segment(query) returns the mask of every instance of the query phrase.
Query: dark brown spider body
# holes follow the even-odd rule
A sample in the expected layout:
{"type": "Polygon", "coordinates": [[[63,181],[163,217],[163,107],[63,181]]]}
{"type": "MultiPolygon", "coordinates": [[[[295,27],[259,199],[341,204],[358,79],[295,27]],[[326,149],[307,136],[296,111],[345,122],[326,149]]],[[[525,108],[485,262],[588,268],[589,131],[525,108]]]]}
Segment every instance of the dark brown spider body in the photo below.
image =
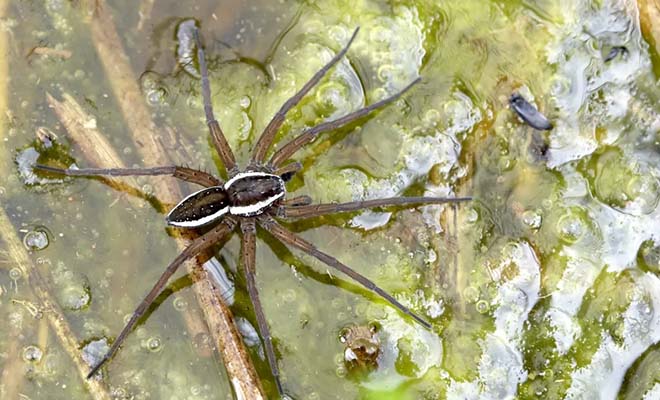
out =
{"type": "Polygon", "coordinates": [[[283,180],[280,176],[261,172],[247,171],[236,175],[222,186],[215,186],[200,190],[188,196],[178,203],[166,216],[166,220],[169,225],[189,228],[200,227],[216,221],[227,213],[233,215],[247,217],[259,215],[266,211],[278,200],[284,197],[286,192],[283,180]]]}
{"type": "Polygon", "coordinates": [[[249,162],[250,167],[243,171],[239,170],[233,153],[213,113],[207,68],[197,31],[193,32],[197,44],[206,119],[214,146],[230,178],[227,182],[205,172],[178,166],[166,166],[146,168],[104,169],[62,169],[46,166],[36,166],[37,169],[70,176],[98,177],[103,176],[146,176],[167,175],[205,187],[183,199],[165,216],[168,224],[180,227],[196,227],[216,223],[207,232],[193,240],[169,265],[136,309],[108,351],[87,375],[90,379],[116,353],[124,340],[160,293],[170,278],[185,261],[209,249],[226,239],[236,230],[241,236],[241,250],[240,265],[245,276],[248,293],[253,305],[257,324],[263,340],[267,359],[280,395],[284,395],[269,327],[263,312],[256,282],[256,232],[259,227],[288,247],[300,250],[353,280],[426,328],[431,330],[431,324],[402,304],[393,296],[365,276],[357,272],[280,224],[278,220],[286,221],[384,207],[456,203],[468,201],[470,197],[450,198],[428,197],[396,197],[339,203],[313,204],[307,195],[285,200],[286,192],[284,182],[302,168],[299,162],[284,164],[296,152],[322,133],[334,130],[366,116],[375,110],[392,103],[418,82],[419,78],[395,94],[334,120],[328,121],[307,129],[281,147],[267,160],[266,155],[285,119],[287,112],[297,105],[301,100],[346,53],[358,32],[357,28],[348,44],[311,78],[296,94],[286,101],[271,120],[258,139],[249,162]],[[259,172],[254,170],[269,171],[274,173],[259,172]]]}
{"type": "Polygon", "coordinates": [[[284,182],[280,176],[259,172],[245,172],[238,174],[229,180],[225,186],[230,203],[229,212],[233,215],[250,217],[261,214],[265,211],[278,200],[284,197],[286,193],[284,182]]]}

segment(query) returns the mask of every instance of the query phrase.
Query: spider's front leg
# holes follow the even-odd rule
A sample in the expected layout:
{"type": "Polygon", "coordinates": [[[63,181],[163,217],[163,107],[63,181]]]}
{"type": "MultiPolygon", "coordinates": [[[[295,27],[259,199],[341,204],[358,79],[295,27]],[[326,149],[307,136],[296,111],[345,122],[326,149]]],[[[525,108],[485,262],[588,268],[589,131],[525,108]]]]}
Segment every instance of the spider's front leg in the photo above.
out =
{"type": "Polygon", "coordinates": [[[42,171],[70,176],[85,177],[116,177],[147,176],[171,176],[177,179],[207,187],[223,185],[223,181],[208,173],[200,170],[177,166],[169,166],[145,168],[111,168],[107,169],[101,168],[65,169],[42,165],[35,165],[34,168],[42,171]]]}
{"type": "Polygon", "coordinates": [[[265,159],[266,153],[273,141],[277,132],[284,122],[286,114],[301,101],[304,96],[318,83],[329,70],[334,65],[345,55],[355,38],[360,28],[356,28],[348,42],[341,51],[337,54],[317,72],[313,76],[299,91],[286,101],[271,120],[259,138],[254,149],[254,153],[252,157],[251,164],[261,164],[265,159]]]}
{"type": "Polygon", "coordinates": [[[305,130],[304,132],[283,146],[275,152],[268,163],[268,167],[275,169],[292,156],[296,152],[304,146],[312,141],[321,133],[337,129],[359,119],[384,106],[393,102],[399,98],[416,84],[420,82],[422,78],[417,78],[402,90],[389,97],[367,106],[334,120],[325,122],[305,130]]]}
{"type": "Polygon", "coordinates": [[[214,115],[211,99],[211,94],[210,85],[204,51],[202,45],[199,33],[197,27],[193,31],[193,35],[196,43],[202,83],[202,92],[206,122],[216,150],[226,169],[229,176],[233,176],[238,170],[234,155],[219,124],[214,115]]]}
{"type": "Polygon", "coordinates": [[[419,206],[435,204],[460,203],[472,200],[471,197],[393,197],[388,198],[339,203],[311,204],[283,204],[278,210],[278,216],[282,218],[293,219],[317,217],[330,214],[352,212],[378,208],[405,206],[419,206]]]}

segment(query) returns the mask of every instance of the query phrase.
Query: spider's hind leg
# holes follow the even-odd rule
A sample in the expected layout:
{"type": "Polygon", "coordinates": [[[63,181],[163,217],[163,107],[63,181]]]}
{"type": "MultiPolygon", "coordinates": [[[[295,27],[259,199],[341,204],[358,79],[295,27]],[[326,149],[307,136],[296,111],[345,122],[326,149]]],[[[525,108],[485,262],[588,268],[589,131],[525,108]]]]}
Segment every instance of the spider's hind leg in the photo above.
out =
{"type": "Polygon", "coordinates": [[[244,271],[249,296],[253,306],[260,334],[263,340],[266,352],[267,359],[279,393],[282,398],[284,393],[279,374],[279,370],[268,324],[265,317],[259,296],[256,280],[255,255],[256,257],[256,228],[254,219],[241,219],[240,226],[242,232],[241,251],[241,265],[244,271]]]}
{"type": "Polygon", "coordinates": [[[318,248],[306,240],[283,227],[270,217],[263,217],[259,219],[259,224],[276,238],[289,247],[294,247],[306,253],[324,263],[328,266],[346,275],[367,289],[375,293],[401,312],[411,317],[420,324],[428,329],[432,328],[431,324],[402,304],[391,295],[365,276],[355,271],[332,256],[319,250],[318,248]]]}

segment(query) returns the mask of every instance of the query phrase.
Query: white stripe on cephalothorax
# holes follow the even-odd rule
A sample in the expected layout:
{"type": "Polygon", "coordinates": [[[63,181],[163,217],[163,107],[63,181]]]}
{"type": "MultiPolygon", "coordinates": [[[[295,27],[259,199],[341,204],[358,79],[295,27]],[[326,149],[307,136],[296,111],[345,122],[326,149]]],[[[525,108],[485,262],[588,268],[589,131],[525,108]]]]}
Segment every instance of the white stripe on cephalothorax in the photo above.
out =
{"type": "Polygon", "coordinates": [[[187,221],[169,221],[169,213],[167,216],[167,221],[169,225],[180,227],[199,227],[207,224],[211,222],[225,214],[229,211],[229,206],[227,206],[212,214],[198,219],[187,221]]]}
{"type": "Polygon", "coordinates": [[[230,179],[225,183],[224,188],[226,190],[235,182],[240,179],[246,178],[249,177],[275,177],[279,178],[279,176],[273,174],[261,172],[251,171],[247,171],[249,172],[243,172],[239,173],[230,179]]]}
{"type": "Polygon", "coordinates": [[[262,201],[250,205],[244,206],[230,206],[229,209],[230,214],[234,215],[245,216],[250,216],[258,214],[265,208],[273,203],[277,200],[285,195],[284,191],[279,193],[262,201]]]}

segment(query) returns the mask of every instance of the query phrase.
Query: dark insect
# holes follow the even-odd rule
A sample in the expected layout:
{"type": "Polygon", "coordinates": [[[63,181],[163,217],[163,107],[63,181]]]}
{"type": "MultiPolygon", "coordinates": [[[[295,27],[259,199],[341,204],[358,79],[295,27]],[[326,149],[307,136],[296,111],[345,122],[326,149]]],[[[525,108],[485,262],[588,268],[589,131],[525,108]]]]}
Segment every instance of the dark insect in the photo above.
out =
{"type": "Polygon", "coordinates": [[[626,47],[622,46],[615,46],[610,49],[609,53],[605,56],[604,61],[605,62],[607,62],[611,61],[620,55],[624,56],[628,53],[628,49],[626,47]]]}
{"type": "Polygon", "coordinates": [[[205,188],[186,197],[169,212],[166,219],[168,224],[178,227],[194,228],[215,223],[214,227],[196,239],[168,265],[165,271],[134,312],[107,353],[92,369],[88,376],[92,377],[118,350],[125,338],[161,291],[168,280],[184,261],[224,240],[236,229],[241,235],[241,266],[245,275],[250,299],[253,305],[259,330],[264,342],[268,361],[280,395],[284,393],[280,380],[278,367],[269,329],[261,305],[255,278],[256,226],[261,227],[287,246],[301,250],[351,278],[367,289],[374,292],[400,311],[430,330],[431,325],[370,280],[279,224],[278,220],[310,218],[336,213],[353,212],[372,208],[465,202],[471,198],[398,197],[342,203],[312,204],[310,197],[304,196],[286,199],[285,181],[302,168],[297,161],[283,165],[291,156],[321,133],[336,129],[363,117],[375,110],[393,102],[420,80],[414,81],[398,93],[339,118],[307,129],[278,150],[267,161],[266,154],[287,114],[346,53],[357,33],[357,28],[346,46],[325,65],[292,97],[285,102],[269,123],[257,141],[253,154],[245,170],[239,170],[232,151],[213,113],[207,67],[198,33],[195,28],[194,33],[200,66],[205,115],[213,143],[225,167],[229,178],[226,182],[206,172],[178,166],[114,169],[62,169],[45,166],[36,166],[41,170],[72,176],[96,177],[101,176],[142,176],[169,175],[182,180],[200,185],[205,188]]]}
{"type": "Polygon", "coordinates": [[[515,93],[510,96],[509,101],[511,106],[521,119],[526,123],[532,127],[539,130],[549,130],[553,128],[553,126],[546,117],[542,114],[518,93],[515,93]]]}

